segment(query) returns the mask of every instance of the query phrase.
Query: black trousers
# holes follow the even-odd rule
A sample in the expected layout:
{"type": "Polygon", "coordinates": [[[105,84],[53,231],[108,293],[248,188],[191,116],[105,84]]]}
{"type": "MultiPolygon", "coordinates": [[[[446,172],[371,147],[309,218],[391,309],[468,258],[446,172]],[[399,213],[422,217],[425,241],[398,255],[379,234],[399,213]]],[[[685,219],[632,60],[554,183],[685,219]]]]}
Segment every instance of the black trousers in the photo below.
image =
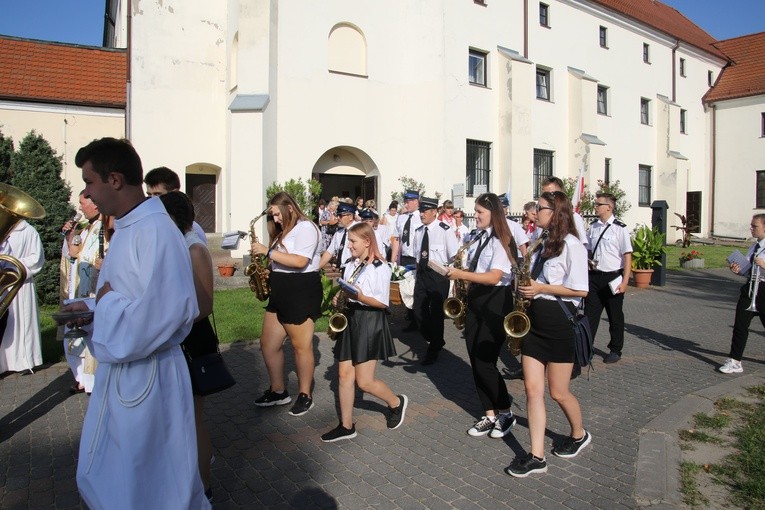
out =
{"type": "Polygon", "coordinates": [[[513,309],[513,301],[505,287],[488,286],[472,283],[469,288],[466,316],[465,339],[476,388],[483,410],[504,410],[510,407],[511,401],[506,384],[497,367],[500,351],[505,345],[506,337],[503,326],[504,316],[513,309]]]}
{"type": "MultiPolygon", "coordinates": [[[[756,313],[747,311],[751,303],[751,299],[749,295],[749,284],[748,282],[741,287],[739,298],[736,307],[734,324],[729,357],[738,361],[742,359],[748,338],[750,325],[756,313]]],[[[759,287],[755,304],[759,312],[759,320],[765,328],[765,291],[759,287]]],[[[765,286],[765,282],[760,282],[760,287],[765,286]]]]}
{"type": "Polygon", "coordinates": [[[413,297],[413,312],[420,331],[424,338],[430,343],[428,351],[438,351],[445,345],[444,336],[444,317],[443,304],[448,295],[450,280],[430,269],[417,272],[413,297]]]}
{"type": "Polygon", "coordinates": [[[622,293],[614,295],[609,286],[610,281],[622,274],[622,270],[613,272],[589,271],[589,291],[585,301],[585,313],[590,323],[593,339],[596,337],[603,309],[605,309],[609,322],[610,341],[608,345],[608,349],[621,355],[624,343],[624,322],[623,305],[624,297],[622,293]]]}

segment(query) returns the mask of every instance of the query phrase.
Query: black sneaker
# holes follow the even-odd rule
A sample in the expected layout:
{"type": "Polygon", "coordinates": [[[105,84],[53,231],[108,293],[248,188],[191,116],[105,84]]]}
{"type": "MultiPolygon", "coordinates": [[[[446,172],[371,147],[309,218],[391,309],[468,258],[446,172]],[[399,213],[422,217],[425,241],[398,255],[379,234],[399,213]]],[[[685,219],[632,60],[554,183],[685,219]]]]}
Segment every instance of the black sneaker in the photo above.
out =
{"type": "Polygon", "coordinates": [[[476,422],[466,433],[474,437],[478,437],[483,436],[489,433],[494,427],[495,422],[495,418],[486,416],[483,416],[480,420],[476,421],[476,422]]]}
{"type": "Polygon", "coordinates": [[[324,442],[334,442],[346,439],[351,439],[356,437],[357,435],[355,428],[355,424],[349,429],[345,428],[341,422],[337,427],[326,433],[321,436],[321,440],[324,442]]]}
{"type": "Polygon", "coordinates": [[[561,444],[553,448],[552,453],[558,457],[567,458],[571,458],[577,456],[579,452],[591,442],[591,436],[585,429],[584,436],[578,440],[568,436],[561,444]]]}
{"type": "Polygon", "coordinates": [[[510,433],[511,428],[516,424],[516,420],[512,412],[498,414],[493,427],[490,432],[490,437],[498,439],[503,437],[510,433]]]}
{"type": "Polygon", "coordinates": [[[259,407],[265,407],[281,405],[285,405],[291,402],[291,398],[288,394],[286,390],[280,393],[275,393],[270,388],[264,392],[263,396],[255,401],[255,405],[259,407]]]}
{"type": "Polygon", "coordinates": [[[313,407],[313,401],[311,397],[304,393],[299,393],[295,403],[288,413],[292,416],[300,416],[304,414],[313,407]]]}
{"type": "Polygon", "coordinates": [[[524,478],[535,473],[543,473],[547,472],[547,464],[545,459],[539,459],[529,452],[526,457],[515,459],[512,464],[505,469],[506,474],[518,478],[524,478]]]}
{"type": "Polygon", "coordinates": [[[396,429],[403,423],[407,406],[408,404],[408,399],[406,395],[398,395],[400,402],[399,406],[395,408],[389,408],[389,410],[386,418],[387,422],[387,427],[390,429],[396,429]]]}

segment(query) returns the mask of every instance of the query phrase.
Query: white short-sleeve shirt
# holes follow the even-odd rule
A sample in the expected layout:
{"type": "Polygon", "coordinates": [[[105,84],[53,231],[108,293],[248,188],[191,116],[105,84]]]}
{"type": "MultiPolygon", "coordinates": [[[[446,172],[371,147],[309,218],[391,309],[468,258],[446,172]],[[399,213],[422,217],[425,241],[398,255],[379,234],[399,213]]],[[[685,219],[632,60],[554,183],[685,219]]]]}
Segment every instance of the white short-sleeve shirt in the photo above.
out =
{"type": "MultiPolygon", "coordinates": [[[[546,260],[539,281],[555,285],[562,285],[567,288],[579,291],[589,291],[587,250],[578,238],[568,233],[564,240],[565,244],[561,254],[546,260]]],[[[533,299],[542,299],[555,300],[556,296],[549,294],[538,294],[533,299]]],[[[582,298],[576,297],[560,297],[564,301],[569,301],[578,305],[582,298]]],[[[538,250],[533,256],[534,262],[543,250],[538,250]]]]}
{"type": "MultiPolygon", "coordinates": [[[[362,293],[366,296],[371,297],[382,303],[387,307],[389,304],[389,299],[391,275],[391,268],[387,263],[378,260],[367,264],[365,268],[358,274],[352,285],[360,288],[362,293]]],[[[361,262],[357,259],[353,259],[350,263],[346,265],[343,278],[348,280],[361,262]]],[[[349,301],[359,302],[352,298],[349,301]]]]}
{"type": "Polygon", "coordinates": [[[286,272],[301,273],[314,272],[319,270],[320,253],[319,250],[320,238],[319,231],[314,223],[308,220],[299,220],[291,230],[285,235],[280,244],[278,244],[270,250],[291,254],[303,256],[309,259],[308,264],[302,268],[289,267],[278,263],[272,260],[271,265],[272,270],[279,272],[286,272]]]}
{"type": "Polygon", "coordinates": [[[494,269],[500,269],[504,275],[495,286],[506,286],[511,283],[513,276],[513,266],[501,242],[497,237],[492,235],[492,230],[490,226],[482,236],[480,240],[472,245],[468,252],[466,268],[469,268],[472,260],[481,245],[485,245],[479,256],[477,265],[475,271],[477,273],[484,273],[494,269]],[[488,245],[486,240],[487,236],[489,236],[488,245]]]}

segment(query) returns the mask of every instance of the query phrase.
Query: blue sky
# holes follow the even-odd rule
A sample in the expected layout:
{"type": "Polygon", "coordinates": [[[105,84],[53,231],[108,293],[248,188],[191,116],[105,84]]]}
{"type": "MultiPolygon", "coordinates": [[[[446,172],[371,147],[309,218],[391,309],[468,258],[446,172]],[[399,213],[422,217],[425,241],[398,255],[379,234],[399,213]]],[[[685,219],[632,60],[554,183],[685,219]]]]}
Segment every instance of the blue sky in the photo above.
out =
{"type": "MultiPolygon", "coordinates": [[[[37,39],[49,40],[96,46],[101,46],[105,0],[0,0],[0,34],[37,39]]],[[[664,0],[664,3],[674,7],[717,39],[724,39],[757,32],[765,31],[765,0],[664,0]]]]}

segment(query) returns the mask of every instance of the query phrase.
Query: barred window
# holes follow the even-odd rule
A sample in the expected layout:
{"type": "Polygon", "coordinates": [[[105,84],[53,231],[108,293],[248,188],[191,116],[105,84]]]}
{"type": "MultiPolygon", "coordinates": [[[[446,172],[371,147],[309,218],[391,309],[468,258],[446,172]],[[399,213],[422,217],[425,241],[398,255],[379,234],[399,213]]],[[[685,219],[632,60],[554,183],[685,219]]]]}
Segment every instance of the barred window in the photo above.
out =
{"type": "Polygon", "coordinates": [[[467,140],[466,147],[466,191],[469,196],[473,196],[473,189],[475,185],[485,185],[487,193],[490,189],[490,148],[491,144],[487,142],[472,140],[467,140]]]}
{"type": "Polygon", "coordinates": [[[542,191],[542,182],[546,179],[553,176],[553,162],[554,152],[540,149],[534,149],[533,176],[533,198],[537,199],[540,195],[542,191]]]}
{"type": "Polygon", "coordinates": [[[651,202],[651,173],[652,169],[651,166],[645,165],[639,165],[639,196],[638,198],[639,206],[650,206],[651,202]]]}
{"type": "Polygon", "coordinates": [[[756,171],[756,209],[765,208],[765,171],[756,171]]]}

